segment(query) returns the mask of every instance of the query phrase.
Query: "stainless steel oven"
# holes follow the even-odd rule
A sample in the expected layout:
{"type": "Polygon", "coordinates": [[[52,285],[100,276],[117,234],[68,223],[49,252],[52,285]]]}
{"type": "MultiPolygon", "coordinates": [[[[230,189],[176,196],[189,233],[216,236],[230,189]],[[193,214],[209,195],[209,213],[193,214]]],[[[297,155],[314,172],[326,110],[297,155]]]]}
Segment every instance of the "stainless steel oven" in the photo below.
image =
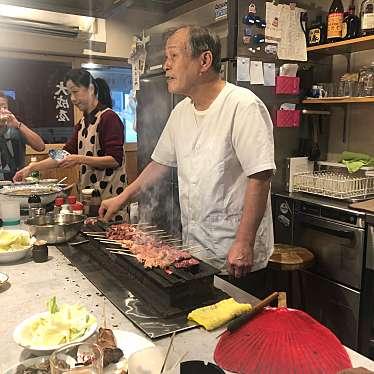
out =
{"type": "Polygon", "coordinates": [[[299,201],[295,201],[294,232],[294,244],[309,248],[315,254],[315,263],[312,268],[302,273],[304,302],[306,311],[334,332],[344,344],[354,349],[358,349],[360,308],[365,247],[365,216],[358,212],[336,207],[299,201]]]}
{"type": "Polygon", "coordinates": [[[359,352],[372,359],[374,359],[374,285],[374,215],[367,215],[367,231],[366,254],[366,260],[363,277],[363,287],[361,307],[360,334],[360,347],[359,352]]]}

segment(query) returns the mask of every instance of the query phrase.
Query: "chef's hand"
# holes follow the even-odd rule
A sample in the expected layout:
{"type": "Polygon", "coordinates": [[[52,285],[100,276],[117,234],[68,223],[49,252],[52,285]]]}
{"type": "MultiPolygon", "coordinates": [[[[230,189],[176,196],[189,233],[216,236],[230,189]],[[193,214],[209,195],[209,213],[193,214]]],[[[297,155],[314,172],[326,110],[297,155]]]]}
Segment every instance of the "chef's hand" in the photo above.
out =
{"type": "Polygon", "coordinates": [[[16,173],[13,178],[13,182],[22,181],[24,181],[27,176],[29,176],[32,170],[30,164],[22,169],[16,172],[16,173]]]}
{"type": "Polygon", "coordinates": [[[59,167],[62,168],[69,168],[73,167],[82,163],[82,157],[81,155],[71,154],[66,156],[65,156],[63,160],[59,161],[59,167]]]}
{"type": "Polygon", "coordinates": [[[99,218],[105,222],[107,222],[113,217],[115,213],[119,211],[124,203],[123,199],[120,195],[115,197],[107,199],[102,201],[99,210],[99,218]]]}
{"type": "Polygon", "coordinates": [[[227,267],[228,273],[236,278],[240,278],[244,276],[249,273],[252,267],[253,263],[253,248],[248,243],[234,242],[229,251],[227,257],[227,267]]]}

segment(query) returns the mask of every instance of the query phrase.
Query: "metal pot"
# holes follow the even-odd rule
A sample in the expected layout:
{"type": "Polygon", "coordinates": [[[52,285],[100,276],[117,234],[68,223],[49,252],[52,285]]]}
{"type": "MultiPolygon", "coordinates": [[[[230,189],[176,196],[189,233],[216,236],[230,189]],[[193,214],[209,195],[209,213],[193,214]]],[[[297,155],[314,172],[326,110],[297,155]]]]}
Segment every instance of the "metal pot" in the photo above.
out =
{"type": "Polygon", "coordinates": [[[86,216],[73,214],[58,214],[56,215],[50,214],[42,216],[36,216],[25,221],[25,224],[28,225],[28,229],[31,235],[35,236],[39,240],[45,240],[49,244],[55,244],[67,242],[75,236],[79,231],[84,222],[86,216]]]}
{"type": "Polygon", "coordinates": [[[40,196],[42,206],[54,201],[57,196],[61,191],[61,188],[56,186],[25,185],[19,186],[15,185],[13,186],[6,186],[0,190],[0,199],[7,199],[11,198],[19,201],[21,208],[28,207],[28,199],[30,195],[36,195],[40,196]]]}

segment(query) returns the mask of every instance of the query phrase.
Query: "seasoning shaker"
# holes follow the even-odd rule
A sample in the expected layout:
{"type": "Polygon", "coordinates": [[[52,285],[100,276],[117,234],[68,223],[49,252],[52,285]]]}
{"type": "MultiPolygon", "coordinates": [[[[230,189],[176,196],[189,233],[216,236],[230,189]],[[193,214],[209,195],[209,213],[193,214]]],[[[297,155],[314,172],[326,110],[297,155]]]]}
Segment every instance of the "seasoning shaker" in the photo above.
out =
{"type": "Polygon", "coordinates": [[[39,215],[43,215],[45,214],[45,210],[46,209],[42,208],[41,200],[40,196],[36,195],[31,195],[28,199],[29,218],[33,218],[39,215]]]}
{"type": "Polygon", "coordinates": [[[39,263],[44,262],[48,260],[48,249],[47,242],[44,240],[36,240],[34,244],[32,250],[32,255],[35,262],[39,263]]]}
{"type": "Polygon", "coordinates": [[[81,200],[83,204],[83,213],[87,216],[89,216],[90,204],[91,204],[92,196],[94,189],[83,189],[81,192],[81,200]]]}

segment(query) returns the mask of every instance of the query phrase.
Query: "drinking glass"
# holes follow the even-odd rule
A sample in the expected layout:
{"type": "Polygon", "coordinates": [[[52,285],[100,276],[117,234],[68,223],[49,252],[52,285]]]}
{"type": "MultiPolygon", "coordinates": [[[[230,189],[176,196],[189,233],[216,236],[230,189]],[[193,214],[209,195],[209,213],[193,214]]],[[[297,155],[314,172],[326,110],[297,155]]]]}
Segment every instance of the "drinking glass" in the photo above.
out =
{"type": "Polygon", "coordinates": [[[89,343],[74,343],[72,344],[66,345],[52,353],[50,357],[50,366],[52,374],[63,374],[67,373],[74,374],[102,374],[103,370],[103,354],[100,348],[97,344],[89,343]]]}

